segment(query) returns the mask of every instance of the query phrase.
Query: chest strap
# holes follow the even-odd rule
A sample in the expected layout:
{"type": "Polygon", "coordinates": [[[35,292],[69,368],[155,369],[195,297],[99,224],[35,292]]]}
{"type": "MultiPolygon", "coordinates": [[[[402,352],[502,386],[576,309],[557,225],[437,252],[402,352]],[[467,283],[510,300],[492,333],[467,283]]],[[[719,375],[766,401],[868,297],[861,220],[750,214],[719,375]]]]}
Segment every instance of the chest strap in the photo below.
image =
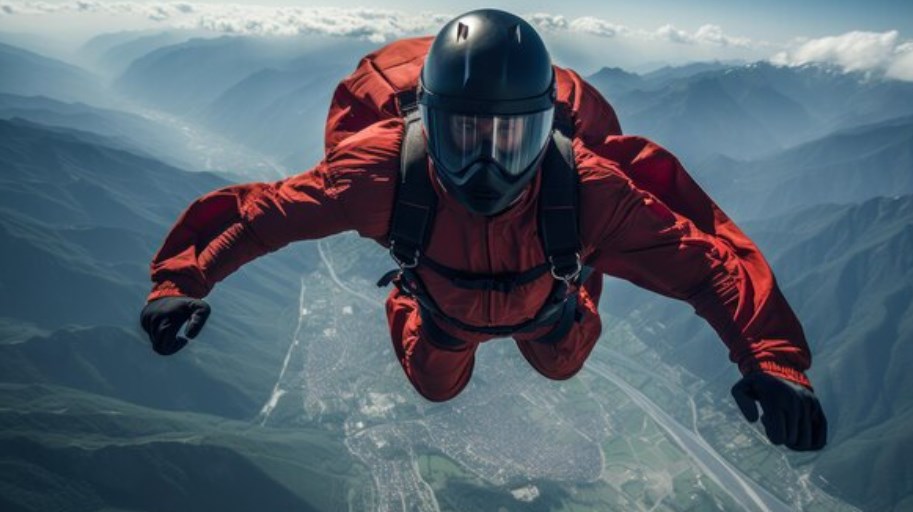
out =
{"type": "MultiPolygon", "coordinates": [[[[452,284],[460,289],[494,291],[504,293],[510,293],[514,288],[531,283],[549,271],[550,265],[543,263],[523,272],[515,273],[485,274],[471,273],[452,268],[441,264],[422,254],[419,259],[420,264],[427,267],[448,280],[452,284]]],[[[383,287],[387,285],[400,273],[400,269],[395,269],[388,272],[377,282],[378,286],[383,287]]]]}

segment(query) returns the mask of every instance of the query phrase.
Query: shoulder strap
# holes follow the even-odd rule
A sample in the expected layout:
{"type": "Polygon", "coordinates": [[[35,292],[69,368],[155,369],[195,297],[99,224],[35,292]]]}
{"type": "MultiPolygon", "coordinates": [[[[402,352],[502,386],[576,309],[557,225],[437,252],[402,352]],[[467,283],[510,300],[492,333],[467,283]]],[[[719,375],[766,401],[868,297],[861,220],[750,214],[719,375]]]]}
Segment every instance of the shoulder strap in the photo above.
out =
{"type": "Polygon", "coordinates": [[[575,124],[573,111],[569,105],[569,104],[563,101],[559,101],[555,103],[554,123],[554,127],[567,139],[568,143],[574,137],[575,124]]]}
{"type": "Polygon", "coordinates": [[[400,111],[404,115],[405,125],[401,153],[400,179],[398,184],[389,237],[391,257],[402,267],[411,268],[417,265],[419,257],[426,247],[436,210],[437,198],[430,181],[425,140],[422,134],[420,115],[416,105],[414,91],[404,91],[397,95],[400,111]]]}
{"type": "Polygon", "coordinates": [[[551,267],[552,275],[557,279],[568,282],[577,278],[582,268],[579,255],[580,248],[578,220],[578,179],[571,140],[558,130],[554,130],[542,164],[542,177],[539,204],[539,223],[544,252],[551,267]]]}

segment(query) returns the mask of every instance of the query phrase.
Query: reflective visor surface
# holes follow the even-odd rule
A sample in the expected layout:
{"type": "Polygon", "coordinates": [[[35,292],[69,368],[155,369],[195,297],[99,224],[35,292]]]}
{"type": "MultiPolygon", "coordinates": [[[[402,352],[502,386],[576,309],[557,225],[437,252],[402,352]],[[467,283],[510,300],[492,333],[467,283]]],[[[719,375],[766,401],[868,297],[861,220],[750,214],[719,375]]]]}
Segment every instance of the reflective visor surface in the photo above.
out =
{"type": "Polygon", "coordinates": [[[459,173],[474,161],[489,159],[495,161],[512,176],[520,175],[536,158],[546,143],[551,132],[554,113],[554,108],[538,112],[508,116],[461,114],[419,105],[431,153],[446,167],[446,172],[459,173]]]}

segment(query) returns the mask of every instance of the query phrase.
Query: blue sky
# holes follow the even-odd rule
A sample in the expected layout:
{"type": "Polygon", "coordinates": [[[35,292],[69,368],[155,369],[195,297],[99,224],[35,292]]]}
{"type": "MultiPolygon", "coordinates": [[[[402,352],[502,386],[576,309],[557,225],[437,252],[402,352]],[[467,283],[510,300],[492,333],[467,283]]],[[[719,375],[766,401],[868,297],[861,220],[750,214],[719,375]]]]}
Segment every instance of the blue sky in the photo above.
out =
{"type": "Polygon", "coordinates": [[[641,72],[663,65],[712,60],[771,61],[789,65],[818,61],[830,62],[852,70],[874,70],[913,81],[913,1],[852,2],[815,0],[795,1],[705,0],[701,1],[643,0],[635,2],[567,0],[560,2],[537,0],[507,0],[491,3],[431,0],[418,4],[413,0],[337,0],[332,3],[270,0],[224,2],[216,0],[185,0],[178,2],[159,0],[0,0],[0,32],[39,35],[48,45],[57,40],[59,48],[74,48],[98,33],[135,29],[191,28],[210,33],[279,34],[312,33],[365,38],[378,43],[404,36],[433,33],[451,16],[480,7],[499,7],[530,19],[544,37],[556,62],[587,74],[609,65],[641,72]]]}

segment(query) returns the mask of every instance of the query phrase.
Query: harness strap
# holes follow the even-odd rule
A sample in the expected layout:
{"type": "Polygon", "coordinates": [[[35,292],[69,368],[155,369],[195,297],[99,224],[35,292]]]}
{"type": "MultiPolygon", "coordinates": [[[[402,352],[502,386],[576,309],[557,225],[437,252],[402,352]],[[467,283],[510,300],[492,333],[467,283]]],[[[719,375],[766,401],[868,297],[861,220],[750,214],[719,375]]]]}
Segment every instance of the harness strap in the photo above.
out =
{"type": "MultiPolygon", "coordinates": [[[[549,332],[543,336],[531,341],[546,344],[553,344],[564,338],[570,330],[575,321],[579,321],[582,317],[577,307],[578,299],[574,294],[564,304],[561,315],[549,332]]],[[[424,308],[420,307],[421,322],[421,329],[434,344],[449,348],[455,348],[465,345],[465,341],[452,335],[438,325],[434,314],[424,308]]]]}
{"type": "MultiPolygon", "coordinates": [[[[565,296],[561,304],[559,315],[556,319],[549,319],[533,323],[524,329],[511,331],[495,335],[508,335],[517,332],[527,332],[546,325],[553,325],[552,329],[542,336],[531,341],[544,344],[553,344],[558,342],[566,336],[575,322],[579,322],[584,316],[578,307],[579,297],[576,292],[565,296]]],[[[439,326],[435,319],[439,318],[451,324],[449,317],[436,314],[431,309],[424,307],[423,302],[418,300],[423,329],[436,344],[451,348],[465,345],[464,341],[450,334],[439,326]]],[[[581,274],[581,282],[588,278],[593,270],[591,267],[585,267],[581,274]]],[[[466,330],[486,332],[478,328],[466,330]]]]}
{"type": "Polygon", "coordinates": [[[547,264],[542,264],[522,272],[516,273],[488,274],[480,274],[461,271],[441,264],[427,257],[422,256],[421,263],[447,279],[453,284],[459,288],[475,290],[488,290],[509,293],[516,287],[531,283],[547,272],[551,267],[547,264]]]}
{"type": "Polygon", "coordinates": [[[425,142],[422,132],[420,115],[417,109],[411,109],[405,118],[406,126],[401,149],[400,179],[398,184],[389,237],[390,243],[390,254],[401,267],[411,268],[416,266],[428,240],[436,211],[437,199],[430,180],[425,142]]]}
{"type": "Polygon", "coordinates": [[[555,112],[553,125],[565,138],[569,140],[573,138],[575,130],[575,123],[573,111],[568,103],[564,102],[555,102],[555,112]]]}
{"type": "Polygon", "coordinates": [[[577,198],[578,189],[577,176],[571,141],[558,130],[554,130],[542,164],[542,177],[539,204],[539,224],[542,242],[547,261],[550,263],[553,276],[558,280],[575,281],[582,269],[579,254],[581,246],[579,236],[577,198]]]}
{"type": "Polygon", "coordinates": [[[397,106],[401,115],[405,117],[406,116],[418,108],[418,85],[415,88],[405,89],[395,92],[394,96],[395,96],[397,106]]]}
{"type": "Polygon", "coordinates": [[[414,297],[421,308],[425,309],[434,314],[435,318],[446,322],[460,329],[500,336],[508,335],[517,332],[528,332],[544,325],[552,324],[557,320],[568,297],[572,295],[567,293],[567,284],[561,281],[556,281],[543,306],[534,318],[517,324],[489,326],[478,326],[465,323],[444,313],[427,291],[426,287],[416,272],[412,269],[403,269],[397,278],[392,281],[404,294],[414,297]]]}

